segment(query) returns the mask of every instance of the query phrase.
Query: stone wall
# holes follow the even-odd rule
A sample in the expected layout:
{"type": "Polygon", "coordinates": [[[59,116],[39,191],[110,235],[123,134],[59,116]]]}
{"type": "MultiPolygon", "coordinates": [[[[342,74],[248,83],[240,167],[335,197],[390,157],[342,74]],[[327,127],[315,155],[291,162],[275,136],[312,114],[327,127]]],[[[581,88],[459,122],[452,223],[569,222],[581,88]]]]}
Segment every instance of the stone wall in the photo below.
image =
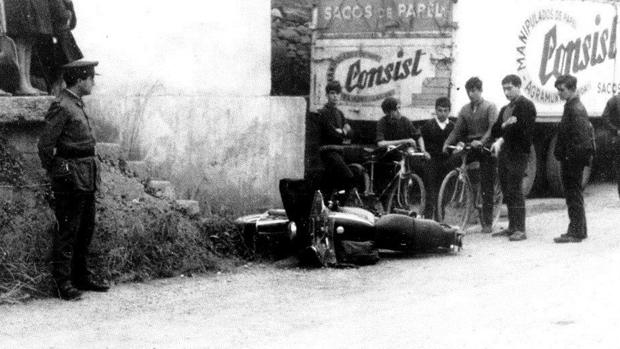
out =
{"type": "Polygon", "coordinates": [[[310,25],[314,0],[293,1],[289,0],[272,0],[271,30],[272,56],[271,70],[272,74],[272,95],[309,95],[311,38],[312,34],[310,25]]]}

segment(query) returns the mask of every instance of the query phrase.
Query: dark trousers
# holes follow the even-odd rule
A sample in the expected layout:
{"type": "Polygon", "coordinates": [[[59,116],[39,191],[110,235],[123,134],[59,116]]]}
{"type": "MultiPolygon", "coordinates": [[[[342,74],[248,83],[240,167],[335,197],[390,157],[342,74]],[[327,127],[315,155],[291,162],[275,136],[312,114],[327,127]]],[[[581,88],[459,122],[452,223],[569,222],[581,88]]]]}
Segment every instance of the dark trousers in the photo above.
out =
{"type": "Polygon", "coordinates": [[[95,195],[91,192],[55,192],[55,213],[58,223],[58,229],[53,233],[52,250],[52,274],[58,285],[71,280],[79,280],[88,277],[89,273],[86,260],[95,225],[95,195]]]}
{"type": "Polygon", "coordinates": [[[528,154],[519,152],[504,151],[500,152],[498,159],[498,174],[503,194],[504,200],[507,206],[509,225],[508,229],[512,231],[520,231],[525,232],[525,220],[526,216],[524,196],[522,190],[522,183],[527,165],[528,158],[528,154]]]}
{"type": "MultiPolygon", "coordinates": [[[[468,154],[468,163],[479,161],[480,165],[480,171],[468,171],[474,187],[479,183],[480,183],[482,201],[482,212],[481,223],[482,227],[491,227],[493,223],[493,206],[494,186],[497,164],[496,158],[492,156],[490,152],[474,149],[468,154]]],[[[452,160],[459,165],[460,157],[458,154],[452,155],[452,160]]]]}
{"type": "Polygon", "coordinates": [[[426,191],[426,205],[424,213],[424,217],[427,219],[435,219],[437,212],[436,205],[437,207],[438,194],[442,182],[447,173],[460,164],[456,161],[460,159],[442,155],[436,155],[427,161],[426,165],[423,170],[419,173],[423,174],[423,179],[426,191]]]}
{"type": "Polygon", "coordinates": [[[365,191],[365,186],[363,172],[359,167],[349,167],[348,164],[354,163],[361,164],[363,161],[362,148],[353,146],[345,146],[340,150],[333,150],[329,149],[320,151],[321,159],[325,169],[321,186],[327,196],[335,190],[349,190],[355,187],[361,191],[365,191]]]}
{"type": "Polygon", "coordinates": [[[322,186],[325,190],[325,194],[328,195],[333,191],[343,189],[348,190],[354,186],[354,175],[353,173],[345,161],[343,153],[338,151],[321,151],[321,159],[325,168],[323,184],[322,186]]]}
{"type": "Polygon", "coordinates": [[[561,161],[561,177],[565,195],[566,203],[568,210],[568,214],[570,222],[567,231],[567,235],[579,238],[587,238],[587,229],[586,220],[582,190],[583,189],[581,183],[585,164],[565,161],[561,161]]]}
{"type": "Polygon", "coordinates": [[[615,175],[615,179],[617,183],[618,192],[619,198],[620,196],[620,136],[616,136],[613,140],[613,160],[615,175]]]}

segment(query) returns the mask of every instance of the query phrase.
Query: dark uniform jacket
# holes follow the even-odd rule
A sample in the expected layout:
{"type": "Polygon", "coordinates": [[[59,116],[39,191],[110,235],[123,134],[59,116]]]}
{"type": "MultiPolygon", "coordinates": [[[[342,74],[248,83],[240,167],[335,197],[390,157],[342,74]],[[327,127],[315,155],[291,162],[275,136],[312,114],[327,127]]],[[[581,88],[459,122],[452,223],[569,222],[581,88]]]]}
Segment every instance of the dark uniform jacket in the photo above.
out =
{"type": "Polygon", "coordinates": [[[505,106],[501,109],[497,120],[493,126],[492,133],[492,138],[495,139],[501,137],[504,139],[504,149],[514,153],[529,153],[533,139],[533,134],[537,112],[533,103],[528,99],[523,96],[519,96],[512,102],[505,106]],[[502,123],[506,121],[510,116],[514,116],[518,119],[516,123],[509,125],[502,129],[502,123]]]}
{"type": "Polygon", "coordinates": [[[45,117],[46,125],[38,143],[39,155],[42,165],[46,169],[51,180],[53,191],[95,191],[98,187],[100,181],[97,160],[95,156],[95,140],[89,119],[84,110],[84,104],[82,99],[65,89],[51,105],[45,117]]]}
{"type": "Polygon", "coordinates": [[[595,148],[593,134],[593,128],[588,118],[588,113],[578,97],[570,98],[565,104],[564,111],[561,120],[558,126],[557,143],[555,148],[554,155],[559,161],[565,161],[583,164],[589,163],[590,157],[594,154],[595,148]]]}

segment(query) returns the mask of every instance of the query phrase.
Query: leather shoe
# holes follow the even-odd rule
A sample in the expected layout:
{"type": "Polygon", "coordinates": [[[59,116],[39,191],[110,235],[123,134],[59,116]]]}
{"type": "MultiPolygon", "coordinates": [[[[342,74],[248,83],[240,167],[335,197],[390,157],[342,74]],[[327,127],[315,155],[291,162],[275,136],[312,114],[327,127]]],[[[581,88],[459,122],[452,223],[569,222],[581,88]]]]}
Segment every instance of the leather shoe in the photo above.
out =
{"type": "Polygon", "coordinates": [[[64,300],[78,300],[81,298],[82,292],[75,287],[73,285],[71,282],[67,281],[68,282],[64,282],[58,286],[58,293],[60,298],[64,300]]]}
{"type": "MultiPolygon", "coordinates": [[[[561,234],[560,237],[572,236],[572,235],[568,233],[563,233],[565,234],[561,234]]],[[[587,238],[587,235],[585,236],[578,238],[583,240],[587,238]]]]}
{"type": "Polygon", "coordinates": [[[557,243],[577,243],[582,241],[583,239],[569,235],[561,235],[561,236],[554,238],[554,242],[557,243]]]}
{"type": "Polygon", "coordinates": [[[508,237],[512,235],[513,233],[513,231],[508,228],[504,228],[506,229],[503,229],[498,232],[491,234],[492,237],[508,237]]]}
{"type": "Polygon", "coordinates": [[[491,234],[492,232],[492,226],[483,226],[481,230],[481,233],[484,234],[491,234]]]}
{"type": "Polygon", "coordinates": [[[514,233],[509,236],[509,240],[512,241],[521,241],[527,239],[526,233],[522,231],[515,231],[514,233]]]}
{"type": "Polygon", "coordinates": [[[75,287],[80,290],[87,291],[102,292],[106,292],[109,290],[109,286],[105,284],[98,283],[91,280],[82,280],[80,281],[76,281],[75,283],[75,287]]]}

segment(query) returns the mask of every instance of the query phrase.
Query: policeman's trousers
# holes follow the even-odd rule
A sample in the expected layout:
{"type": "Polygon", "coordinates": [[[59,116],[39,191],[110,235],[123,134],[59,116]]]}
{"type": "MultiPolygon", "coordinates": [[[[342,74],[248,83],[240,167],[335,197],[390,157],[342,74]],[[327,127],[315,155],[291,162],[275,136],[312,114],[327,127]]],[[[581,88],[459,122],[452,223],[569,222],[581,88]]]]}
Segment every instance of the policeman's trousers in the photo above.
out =
{"type": "Polygon", "coordinates": [[[55,213],[58,223],[58,228],[53,232],[52,251],[52,275],[59,285],[64,282],[72,280],[79,280],[88,276],[88,271],[86,258],[88,253],[88,248],[92,239],[95,225],[95,194],[91,192],[55,192],[55,213]]]}

